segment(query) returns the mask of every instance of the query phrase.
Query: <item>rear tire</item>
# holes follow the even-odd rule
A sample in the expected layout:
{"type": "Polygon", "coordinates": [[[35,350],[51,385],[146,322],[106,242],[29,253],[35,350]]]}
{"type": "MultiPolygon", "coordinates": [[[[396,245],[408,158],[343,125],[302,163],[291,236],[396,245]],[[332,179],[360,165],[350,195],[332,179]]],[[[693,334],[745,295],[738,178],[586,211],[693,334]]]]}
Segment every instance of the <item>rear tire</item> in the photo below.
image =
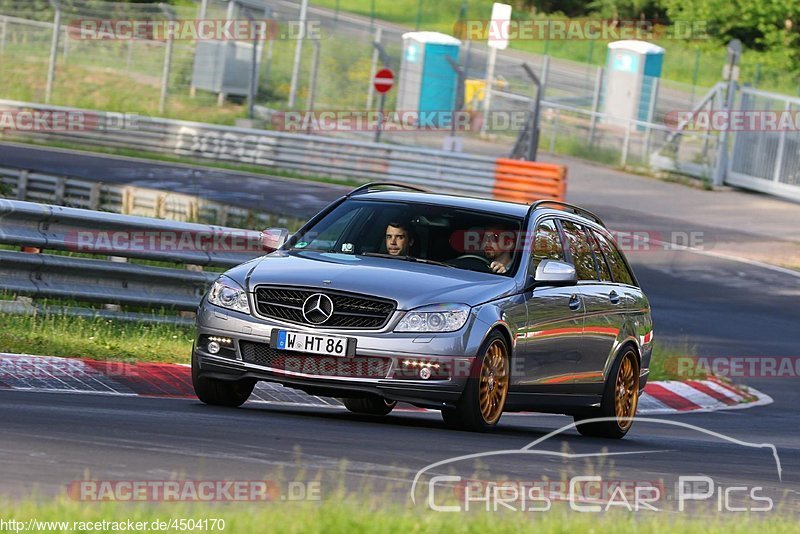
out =
{"type": "Polygon", "coordinates": [[[473,368],[478,373],[472,373],[468,380],[463,394],[455,408],[444,408],[441,413],[446,427],[479,432],[484,432],[496,426],[502,414],[508,390],[510,377],[510,359],[508,346],[504,336],[496,330],[491,333],[482,346],[473,368]]]}
{"type": "Polygon", "coordinates": [[[233,407],[238,407],[248,400],[254,388],[256,381],[252,379],[232,380],[224,380],[208,378],[201,375],[196,356],[193,349],[192,360],[192,381],[195,393],[199,400],[206,404],[218,406],[233,407]]]}
{"type": "Polygon", "coordinates": [[[574,422],[578,423],[587,419],[598,418],[614,418],[606,421],[586,423],[576,425],[578,432],[584,436],[617,439],[624,437],[631,428],[638,404],[639,384],[639,368],[638,359],[633,349],[628,347],[614,363],[606,383],[600,409],[593,413],[574,416],[574,422]]]}
{"type": "Polygon", "coordinates": [[[345,398],[341,399],[345,407],[351,412],[358,414],[384,416],[389,414],[397,405],[397,401],[392,401],[379,397],[366,397],[362,398],[345,398]]]}

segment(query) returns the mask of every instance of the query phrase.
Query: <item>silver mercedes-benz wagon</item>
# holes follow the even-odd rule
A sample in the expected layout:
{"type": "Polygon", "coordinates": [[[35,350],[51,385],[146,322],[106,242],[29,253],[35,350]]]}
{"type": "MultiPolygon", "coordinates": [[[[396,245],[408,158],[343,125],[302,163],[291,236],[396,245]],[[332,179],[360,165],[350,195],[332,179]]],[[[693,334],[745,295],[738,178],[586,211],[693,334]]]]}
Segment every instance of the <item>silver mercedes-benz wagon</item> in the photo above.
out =
{"type": "Polygon", "coordinates": [[[496,425],[503,412],[530,411],[570,414],[578,421],[600,418],[576,426],[583,434],[620,438],[630,429],[640,393],[647,381],[653,334],[649,304],[629,264],[603,223],[589,211],[558,201],[541,201],[529,205],[438,194],[399,184],[365,184],[331,204],[290,237],[286,229],[268,229],[261,236],[268,253],[222,274],[199,305],[191,371],[196,394],[205,404],[239,406],[249,398],[257,381],[272,381],[313,394],[340,398],[351,412],[385,416],[400,402],[440,410],[447,425],[481,431],[496,425]]]}

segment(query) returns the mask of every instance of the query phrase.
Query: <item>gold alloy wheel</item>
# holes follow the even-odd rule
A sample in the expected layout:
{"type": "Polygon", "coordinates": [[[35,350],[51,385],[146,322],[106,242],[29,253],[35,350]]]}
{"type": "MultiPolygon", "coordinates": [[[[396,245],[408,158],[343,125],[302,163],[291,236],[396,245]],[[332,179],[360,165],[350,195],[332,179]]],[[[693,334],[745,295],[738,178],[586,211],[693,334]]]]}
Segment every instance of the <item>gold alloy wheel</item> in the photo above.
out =
{"type": "Polygon", "coordinates": [[[501,340],[495,339],[488,348],[482,362],[479,385],[479,402],[482,417],[485,423],[491,425],[498,421],[502,413],[508,389],[509,380],[507,351],[504,344],[501,340]]]}
{"type": "Polygon", "coordinates": [[[635,356],[633,352],[627,352],[624,356],[620,364],[617,374],[615,386],[615,413],[617,418],[617,422],[621,430],[627,430],[632,424],[632,419],[635,415],[638,403],[638,388],[637,379],[635,371],[636,365],[635,360],[635,356]]]}

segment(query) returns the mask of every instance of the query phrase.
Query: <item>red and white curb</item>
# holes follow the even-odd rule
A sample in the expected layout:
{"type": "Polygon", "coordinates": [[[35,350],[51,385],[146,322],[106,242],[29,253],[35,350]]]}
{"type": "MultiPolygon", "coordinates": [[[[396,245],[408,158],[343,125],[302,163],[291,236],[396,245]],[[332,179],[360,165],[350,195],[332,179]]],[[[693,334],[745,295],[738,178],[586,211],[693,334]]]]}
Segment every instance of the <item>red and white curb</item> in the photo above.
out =
{"type": "MultiPolygon", "coordinates": [[[[132,396],[183,398],[195,398],[189,367],[185,365],[156,363],[130,363],[84,359],[0,353],[0,390],[40,391],[74,393],[95,393],[132,396]]],[[[769,396],[749,387],[729,384],[714,378],[700,381],[661,381],[649,383],[639,401],[638,415],[717,411],[766,405],[773,401],[769,396]]],[[[314,396],[273,383],[259,382],[249,402],[259,402],[286,405],[342,408],[342,404],[336,399],[314,396]]],[[[426,411],[408,406],[407,411],[426,411]]]]}

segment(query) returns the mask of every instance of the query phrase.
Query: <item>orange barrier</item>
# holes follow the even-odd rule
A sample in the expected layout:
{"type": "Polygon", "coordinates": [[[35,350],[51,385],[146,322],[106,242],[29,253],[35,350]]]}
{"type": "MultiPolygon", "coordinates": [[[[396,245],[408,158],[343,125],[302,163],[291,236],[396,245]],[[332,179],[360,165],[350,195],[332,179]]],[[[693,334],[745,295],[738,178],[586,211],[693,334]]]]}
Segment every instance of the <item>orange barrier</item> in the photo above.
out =
{"type": "Polygon", "coordinates": [[[564,201],[566,192],[566,185],[567,167],[559,165],[504,158],[497,158],[495,166],[495,181],[493,189],[493,195],[495,199],[529,204],[537,200],[548,199],[564,201]]]}

